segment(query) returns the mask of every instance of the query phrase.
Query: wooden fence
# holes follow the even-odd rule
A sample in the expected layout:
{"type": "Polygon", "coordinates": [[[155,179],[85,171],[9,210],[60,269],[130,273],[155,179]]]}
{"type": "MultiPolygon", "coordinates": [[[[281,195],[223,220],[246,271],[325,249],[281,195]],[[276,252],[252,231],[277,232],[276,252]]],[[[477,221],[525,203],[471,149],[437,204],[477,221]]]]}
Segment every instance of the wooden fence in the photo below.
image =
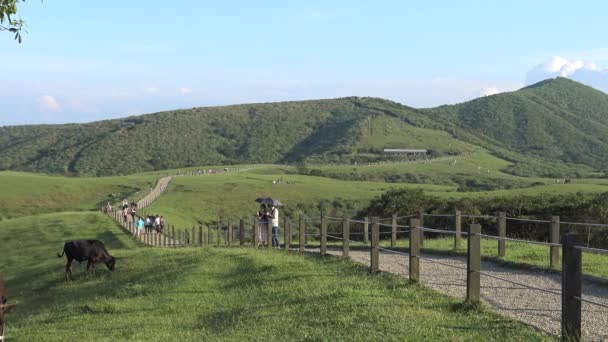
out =
{"type": "MultiPolygon", "coordinates": [[[[467,239],[466,262],[466,290],[465,301],[476,302],[480,300],[481,276],[488,276],[529,288],[561,296],[562,305],[561,328],[563,338],[577,340],[581,339],[581,303],[585,302],[607,308],[604,304],[582,298],[582,252],[608,254],[608,250],[587,247],[583,244],[580,234],[569,232],[560,240],[560,218],[556,216],[543,220],[508,217],[504,212],[493,215],[463,215],[459,210],[449,214],[429,214],[422,212],[400,217],[393,215],[389,218],[365,218],[361,220],[324,216],[314,219],[302,215],[294,224],[289,217],[283,216],[283,250],[304,253],[310,250],[310,243],[318,243],[317,247],[322,257],[328,254],[328,238],[341,243],[342,257],[348,257],[352,245],[369,247],[370,257],[369,269],[372,274],[380,271],[379,251],[385,251],[401,254],[409,260],[409,280],[417,283],[420,279],[420,251],[429,236],[453,235],[453,250],[461,249],[463,238],[467,239]],[[561,251],[562,285],[560,293],[519,283],[481,271],[481,238],[497,240],[496,257],[504,257],[507,252],[506,241],[535,244],[549,247],[547,260],[550,268],[559,268],[561,251]],[[507,221],[525,221],[547,225],[549,242],[507,237],[507,221]],[[495,220],[494,235],[483,233],[480,223],[468,224],[466,231],[462,230],[463,218],[477,220],[495,220]],[[425,218],[432,217],[450,218],[453,225],[452,229],[438,229],[425,226],[425,218]],[[402,253],[395,250],[399,236],[409,239],[409,253],[402,253]],[[380,234],[389,236],[391,249],[380,247],[380,234]],[[353,224],[359,224],[362,230],[354,232],[350,230],[353,224]],[[406,226],[397,222],[404,219],[410,220],[406,226]],[[336,229],[328,230],[330,224],[336,229]]],[[[174,248],[189,247],[251,246],[255,248],[272,246],[272,235],[268,228],[265,241],[260,241],[260,231],[266,223],[260,222],[255,217],[250,225],[243,219],[228,221],[222,220],[216,225],[200,225],[176,230],[174,226],[167,226],[163,234],[139,234],[134,222],[124,220],[119,212],[113,212],[114,218],[127,231],[149,246],[174,248]]],[[[153,192],[140,204],[143,209],[160,196],[162,191],[153,192]]],[[[564,222],[573,226],[579,225],[601,227],[608,227],[608,225],[570,222],[564,222]]],[[[428,261],[437,262],[430,259],[424,258],[428,261]]]]}

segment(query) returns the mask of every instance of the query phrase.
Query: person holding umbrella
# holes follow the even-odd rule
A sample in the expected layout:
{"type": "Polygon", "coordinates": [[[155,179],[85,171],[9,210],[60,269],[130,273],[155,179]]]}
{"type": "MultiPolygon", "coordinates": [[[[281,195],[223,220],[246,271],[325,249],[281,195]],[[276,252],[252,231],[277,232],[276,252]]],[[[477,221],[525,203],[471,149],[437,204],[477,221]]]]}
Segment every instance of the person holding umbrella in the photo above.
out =
{"type": "Polygon", "coordinates": [[[260,245],[264,245],[264,244],[267,240],[268,227],[267,216],[267,210],[265,204],[261,204],[260,209],[257,213],[258,225],[258,240],[260,245]]]}
{"type": "Polygon", "coordinates": [[[280,249],[279,236],[279,211],[277,207],[281,203],[278,201],[276,201],[269,198],[269,204],[271,207],[270,211],[267,214],[267,220],[272,228],[272,247],[280,249]]]}

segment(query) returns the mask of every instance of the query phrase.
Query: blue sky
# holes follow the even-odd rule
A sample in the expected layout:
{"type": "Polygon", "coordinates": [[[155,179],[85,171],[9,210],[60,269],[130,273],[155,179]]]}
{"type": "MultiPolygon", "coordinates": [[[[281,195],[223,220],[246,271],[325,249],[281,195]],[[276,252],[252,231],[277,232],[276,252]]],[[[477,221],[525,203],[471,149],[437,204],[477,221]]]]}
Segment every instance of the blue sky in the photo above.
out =
{"type": "Polygon", "coordinates": [[[381,96],[418,108],[458,102],[484,95],[517,89],[534,80],[561,75],[575,78],[592,73],[595,86],[602,89],[608,63],[607,29],[605,23],[608,3],[559,1],[237,1],[125,1],[29,0],[20,6],[20,16],[27,21],[29,32],[19,46],[8,33],[0,33],[0,125],[40,123],[83,122],[188,107],[348,96],[381,96]]]}

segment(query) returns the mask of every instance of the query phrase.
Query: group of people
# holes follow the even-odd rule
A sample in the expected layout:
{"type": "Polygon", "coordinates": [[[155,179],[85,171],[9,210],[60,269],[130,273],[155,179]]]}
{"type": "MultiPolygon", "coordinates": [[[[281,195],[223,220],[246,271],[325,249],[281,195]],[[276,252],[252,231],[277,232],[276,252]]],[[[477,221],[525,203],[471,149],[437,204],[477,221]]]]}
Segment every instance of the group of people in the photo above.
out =
{"type": "Polygon", "coordinates": [[[144,234],[145,229],[145,234],[152,234],[150,233],[163,234],[165,225],[165,220],[163,216],[158,215],[151,215],[144,218],[141,217],[137,218],[137,203],[134,202],[130,203],[126,198],[122,202],[122,207],[121,211],[124,222],[128,222],[130,221],[135,223],[137,228],[138,235],[144,234]]]}
{"type": "Polygon", "coordinates": [[[144,228],[146,234],[154,233],[159,234],[163,234],[165,226],[165,221],[164,217],[158,215],[152,215],[145,218],[145,221],[143,218],[139,218],[137,222],[137,228],[138,234],[142,235],[144,228]]]}
{"type": "Polygon", "coordinates": [[[135,223],[135,219],[137,212],[137,203],[133,202],[129,205],[129,203],[128,199],[124,199],[122,202],[122,214],[124,222],[128,222],[128,219],[130,215],[131,217],[131,221],[135,223]]]}
{"type": "Polygon", "coordinates": [[[260,208],[257,213],[258,225],[258,243],[264,245],[267,241],[270,225],[272,237],[272,247],[280,249],[279,236],[279,210],[273,205],[269,205],[261,204],[260,208]]]}

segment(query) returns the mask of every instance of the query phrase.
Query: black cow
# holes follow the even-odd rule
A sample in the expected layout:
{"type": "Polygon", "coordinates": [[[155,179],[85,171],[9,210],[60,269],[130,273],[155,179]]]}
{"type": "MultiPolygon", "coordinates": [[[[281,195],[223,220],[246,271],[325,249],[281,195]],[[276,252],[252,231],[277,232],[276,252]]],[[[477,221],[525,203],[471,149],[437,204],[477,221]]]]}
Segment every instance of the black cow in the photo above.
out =
{"type": "Polygon", "coordinates": [[[75,240],[64,243],[63,253],[57,254],[60,259],[65,253],[67,260],[65,275],[65,281],[72,280],[72,271],[71,267],[73,260],[80,262],[87,261],[87,273],[92,265],[94,268],[96,264],[101,262],[105,264],[110,271],[114,271],[115,265],[115,258],[110,255],[101,241],[97,240],[75,240]]]}

